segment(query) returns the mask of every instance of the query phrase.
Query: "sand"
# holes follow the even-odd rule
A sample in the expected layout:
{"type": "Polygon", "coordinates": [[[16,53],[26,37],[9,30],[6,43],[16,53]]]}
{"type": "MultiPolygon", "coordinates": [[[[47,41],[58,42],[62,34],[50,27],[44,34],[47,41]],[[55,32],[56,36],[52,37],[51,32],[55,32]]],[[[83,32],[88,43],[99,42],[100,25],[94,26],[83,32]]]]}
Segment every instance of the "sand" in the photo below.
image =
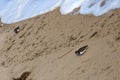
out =
{"type": "Polygon", "coordinates": [[[45,14],[41,16],[37,16],[33,18],[24,21],[9,25],[5,24],[2,26],[0,26],[0,80],[16,80],[14,79],[21,80],[119,80],[120,78],[120,68],[119,70],[120,64],[120,14],[120,10],[118,9],[105,14],[99,17],[97,17],[90,15],[77,15],[73,16],[69,15],[61,15],[58,10],[45,14]],[[88,45],[88,49],[85,53],[84,55],[80,56],[75,55],[75,51],[82,47],[86,45],[88,45]],[[17,34],[14,33],[14,29],[18,24],[20,27],[20,32],[17,34]],[[29,72],[30,74],[25,73],[25,72],[29,72]]]}

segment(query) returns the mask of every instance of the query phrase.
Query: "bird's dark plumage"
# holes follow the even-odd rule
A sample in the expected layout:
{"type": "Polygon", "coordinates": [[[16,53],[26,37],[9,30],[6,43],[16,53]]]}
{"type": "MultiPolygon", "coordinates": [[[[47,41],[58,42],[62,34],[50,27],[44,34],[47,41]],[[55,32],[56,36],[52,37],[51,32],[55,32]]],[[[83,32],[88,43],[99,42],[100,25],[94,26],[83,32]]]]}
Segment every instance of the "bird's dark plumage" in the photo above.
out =
{"type": "Polygon", "coordinates": [[[86,45],[80,48],[76,51],[75,50],[75,54],[79,56],[84,54],[88,48],[88,45],[86,45]]]}
{"type": "Polygon", "coordinates": [[[18,25],[14,30],[14,31],[16,34],[20,32],[20,29],[18,25]]]}
{"type": "Polygon", "coordinates": [[[25,72],[18,78],[13,78],[13,80],[26,80],[28,76],[29,76],[31,72],[25,72]]]}

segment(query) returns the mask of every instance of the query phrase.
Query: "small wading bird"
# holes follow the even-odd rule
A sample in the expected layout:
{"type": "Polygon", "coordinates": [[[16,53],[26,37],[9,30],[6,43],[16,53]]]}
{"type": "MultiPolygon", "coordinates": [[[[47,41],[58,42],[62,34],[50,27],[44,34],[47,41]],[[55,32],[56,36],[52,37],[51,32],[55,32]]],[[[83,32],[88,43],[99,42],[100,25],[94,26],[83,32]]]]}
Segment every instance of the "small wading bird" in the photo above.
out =
{"type": "Polygon", "coordinates": [[[86,45],[80,48],[76,51],[75,52],[76,55],[80,56],[84,54],[87,50],[88,49],[88,45],[86,45]]]}
{"type": "Polygon", "coordinates": [[[15,27],[14,31],[16,34],[20,32],[20,29],[18,25],[17,27],[15,27]]]}

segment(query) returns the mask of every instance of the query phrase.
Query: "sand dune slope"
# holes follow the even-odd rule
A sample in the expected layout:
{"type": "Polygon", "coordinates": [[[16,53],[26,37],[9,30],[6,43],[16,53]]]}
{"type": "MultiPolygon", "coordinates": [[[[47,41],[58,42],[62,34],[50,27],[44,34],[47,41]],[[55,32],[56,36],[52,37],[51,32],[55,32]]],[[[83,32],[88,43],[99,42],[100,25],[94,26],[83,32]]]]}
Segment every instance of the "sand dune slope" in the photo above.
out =
{"type": "Polygon", "coordinates": [[[99,17],[95,17],[91,15],[78,15],[72,16],[68,15],[64,16],[60,15],[59,11],[55,10],[54,12],[50,12],[50,13],[27,20],[15,24],[7,25],[6,24],[1,27],[0,36],[0,80],[16,80],[14,79],[21,80],[119,80],[120,78],[120,68],[119,70],[120,64],[120,22],[120,11],[118,10],[109,13],[99,17]],[[84,55],[80,56],[75,55],[75,51],[84,45],[88,45],[88,49],[84,55]],[[20,31],[17,35],[13,32],[14,28],[17,25],[21,26],[20,27],[20,31]]]}

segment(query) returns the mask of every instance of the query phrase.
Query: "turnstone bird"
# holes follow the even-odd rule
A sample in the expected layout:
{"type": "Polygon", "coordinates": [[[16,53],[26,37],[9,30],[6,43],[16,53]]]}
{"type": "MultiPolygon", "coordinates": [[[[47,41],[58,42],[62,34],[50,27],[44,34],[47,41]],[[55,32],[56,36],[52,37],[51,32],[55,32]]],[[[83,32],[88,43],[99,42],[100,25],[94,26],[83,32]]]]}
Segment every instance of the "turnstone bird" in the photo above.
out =
{"type": "Polygon", "coordinates": [[[18,25],[14,30],[14,31],[16,34],[20,32],[20,29],[18,25]]]}
{"type": "Polygon", "coordinates": [[[80,48],[76,51],[75,52],[76,55],[80,56],[84,54],[88,48],[88,45],[86,45],[80,48]]]}

